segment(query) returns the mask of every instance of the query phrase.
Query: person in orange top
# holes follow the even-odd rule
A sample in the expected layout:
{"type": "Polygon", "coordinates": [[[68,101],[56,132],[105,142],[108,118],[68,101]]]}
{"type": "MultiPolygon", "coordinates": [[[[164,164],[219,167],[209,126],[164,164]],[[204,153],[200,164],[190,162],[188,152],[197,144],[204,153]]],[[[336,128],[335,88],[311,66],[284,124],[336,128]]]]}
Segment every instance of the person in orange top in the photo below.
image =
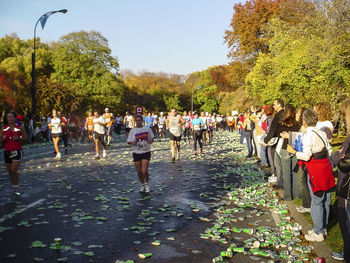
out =
{"type": "Polygon", "coordinates": [[[112,127],[114,120],[113,112],[112,114],[109,110],[109,108],[105,108],[105,114],[104,112],[103,116],[106,121],[106,129],[107,141],[107,145],[110,145],[110,143],[112,136],[112,127]]]}
{"type": "Polygon", "coordinates": [[[226,119],[228,128],[230,132],[233,132],[234,128],[235,121],[234,117],[230,114],[228,114],[226,119]]]}
{"type": "Polygon", "coordinates": [[[91,111],[89,111],[88,116],[87,118],[86,116],[85,129],[87,130],[89,141],[90,142],[92,143],[93,141],[94,125],[93,121],[94,117],[91,111]]]}

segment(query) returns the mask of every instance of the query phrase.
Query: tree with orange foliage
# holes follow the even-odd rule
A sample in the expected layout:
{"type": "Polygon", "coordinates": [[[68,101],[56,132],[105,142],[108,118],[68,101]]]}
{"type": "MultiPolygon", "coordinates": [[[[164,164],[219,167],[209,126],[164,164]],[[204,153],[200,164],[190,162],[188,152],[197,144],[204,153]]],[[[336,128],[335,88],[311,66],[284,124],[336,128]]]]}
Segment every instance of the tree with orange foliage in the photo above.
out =
{"type": "Polygon", "coordinates": [[[232,58],[239,58],[243,60],[251,60],[256,58],[259,52],[266,52],[268,49],[268,36],[264,30],[264,25],[268,22],[270,18],[276,11],[279,4],[279,0],[247,0],[244,4],[240,3],[235,4],[233,8],[234,12],[230,25],[231,30],[226,30],[224,38],[230,49],[228,56],[232,58]]]}
{"type": "Polygon", "coordinates": [[[13,71],[9,72],[4,69],[0,69],[0,99],[3,103],[0,109],[1,115],[2,115],[7,111],[15,109],[21,109],[23,114],[27,114],[28,106],[30,103],[29,89],[28,88],[30,81],[23,72],[19,72],[13,71]]]}

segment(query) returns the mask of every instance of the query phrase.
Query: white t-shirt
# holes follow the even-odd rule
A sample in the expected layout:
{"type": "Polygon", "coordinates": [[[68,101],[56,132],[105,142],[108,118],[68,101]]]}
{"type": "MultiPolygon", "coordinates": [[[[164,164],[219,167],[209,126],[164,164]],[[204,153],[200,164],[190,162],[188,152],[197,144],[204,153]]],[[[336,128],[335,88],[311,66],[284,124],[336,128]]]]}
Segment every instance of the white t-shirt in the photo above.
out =
{"type": "Polygon", "coordinates": [[[99,116],[98,118],[94,118],[93,120],[94,126],[94,131],[100,134],[105,134],[105,126],[99,124],[97,123],[101,123],[105,124],[106,122],[103,116],[99,116]]]}
{"type": "Polygon", "coordinates": [[[125,116],[125,127],[128,128],[133,128],[133,116],[131,115],[127,115],[129,116],[125,116]]]}
{"type": "Polygon", "coordinates": [[[327,139],[330,141],[331,141],[334,129],[332,122],[328,121],[318,121],[315,127],[317,129],[322,131],[327,135],[327,139]]]}
{"type": "Polygon", "coordinates": [[[138,143],[133,146],[133,153],[141,154],[144,153],[149,152],[151,151],[149,142],[148,141],[154,138],[154,135],[150,127],[145,126],[141,128],[136,127],[131,129],[129,135],[127,139],[127,142],[131,142],[138,141],[136,142],[138,143]]]}
{"type": "Polygon", "coordinates": [[[206,130],[207,128],[208,120],[207,122],[208,117],[204,116],[206,117],[198,117],[203,120],[204,126],[203,125],[202,130],[206,130]]]}
{"type": "Polygon", "coordinates": [[[116,119],[116,123],[119,124],[123,124],[123,118],[121,117],[117,117],[116,119]]]}
{"type": "Polygon", "coordinates": [[[51,133],[58,134],[58,133],[62,133],[61,122],[60,118],[52,118],[51,121],[52,126],[51,133]]]}
{"type": "Polygon", "coordinates": [[[328,152],[330,156],[332,152],[332,148],[331,146],[326,138],[326,134],[320,130],[314,127],[307,127],[306,132],[306,134],[304,135],[302,140],[303,144],[303,152],[297,152],[296,155],[297,159],[305,161],[311,160],[310,159],[314,152],[315,153],[320,152],[323,148],[324,146],[328,151],[328,152]]]}

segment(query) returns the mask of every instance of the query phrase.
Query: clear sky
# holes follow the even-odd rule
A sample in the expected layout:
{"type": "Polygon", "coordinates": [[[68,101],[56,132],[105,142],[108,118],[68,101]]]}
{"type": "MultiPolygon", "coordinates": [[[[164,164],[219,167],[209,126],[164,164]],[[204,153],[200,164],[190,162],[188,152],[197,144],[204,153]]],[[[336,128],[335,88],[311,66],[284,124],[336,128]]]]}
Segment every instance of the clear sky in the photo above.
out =
{"type": "Polygon", "coordinates": [[[22,39],[33,38],[34,25],[41,15],[49,11],[63,9],[69,9],[66,14],[58,13],[49,17],[43,31],[39,23],[37,30],[37,35],[44,42],[57,41],[63,35],[76,31],[98,31],[109,40],[109,45],[112,51],[112,55],[118,57],[121,70],[128,69],[138,72],[144,70],[155,72],[161,71],[169,73],[186,74],[205,69],[210,66],[226,64],[228,49],[223,39],[225,30],[228,29],[233,13],[233,4],[244,1],[234,0],[0,0],[0,38],[7,34],[15,33],[22,39]]]}

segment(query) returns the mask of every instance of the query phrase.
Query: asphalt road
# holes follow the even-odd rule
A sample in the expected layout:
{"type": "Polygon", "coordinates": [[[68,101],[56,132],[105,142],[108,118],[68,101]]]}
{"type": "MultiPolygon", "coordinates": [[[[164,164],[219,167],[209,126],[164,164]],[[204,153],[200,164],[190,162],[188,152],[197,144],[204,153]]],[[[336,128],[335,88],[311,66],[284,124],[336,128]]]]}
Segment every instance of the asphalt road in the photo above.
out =
{"type": "MultiPolygon", "coordinates": [[[[242,158],[245,154],[245,148],[238,144],[238,134],[225,132],[217,134],[212,144],[205,145],[203,156],[194,156],[192,146],[182,146],[181,161],[170,162],[170,149],[169,141],[155,142],[152,146],[152,157],[149,170],[151,191],[150,196],[138,192],[140,186],[132,160],[131,147],[125,143],[125,136],[115,137],[105,159],[94,160],[94,147],[87,143],[74,145],[61,160],[54,160],[53,145],[47,144],[25,148],[25,159],[20,169],[21,197],[16,199],[11,196],[11,189],[6,170],[2,165],[0,172],[0,262],[115,262],[119,260],[133,260],[137,262],[209,262],[227,248],[226,244],[200,238],[207,228],[212,227],[217,217],[217,208],[228,203],[226,197],[228,192],[243,182],[240,173],[233,170],[243,164],[242,158]],[[62,247],[60,251],[54,249],[54,238],[61,238],[62,247]],[[152,252],[152,256],[146,259],[140,259],[138,254],[152,252]],[[161,240],[161,246],[151,245],[154,240],[161,240]]],[[[247,227],[257,220],[255,207],[238,214],[246,218],[239,223],[241,227],[247,227]]],[[[269,209],[260,208],[259,224],[273,227],[275,223],[269,209]]],[[[237,254],[231,261],[240,262],[255,262],[261,259],[248,254],[237,254]]],[[[249,238],[247,234],[241,233],[236,237],[235,242],[249,238]]],[[[250,164],[253,170],[259,170],[256,165],[250,164]]]]}

